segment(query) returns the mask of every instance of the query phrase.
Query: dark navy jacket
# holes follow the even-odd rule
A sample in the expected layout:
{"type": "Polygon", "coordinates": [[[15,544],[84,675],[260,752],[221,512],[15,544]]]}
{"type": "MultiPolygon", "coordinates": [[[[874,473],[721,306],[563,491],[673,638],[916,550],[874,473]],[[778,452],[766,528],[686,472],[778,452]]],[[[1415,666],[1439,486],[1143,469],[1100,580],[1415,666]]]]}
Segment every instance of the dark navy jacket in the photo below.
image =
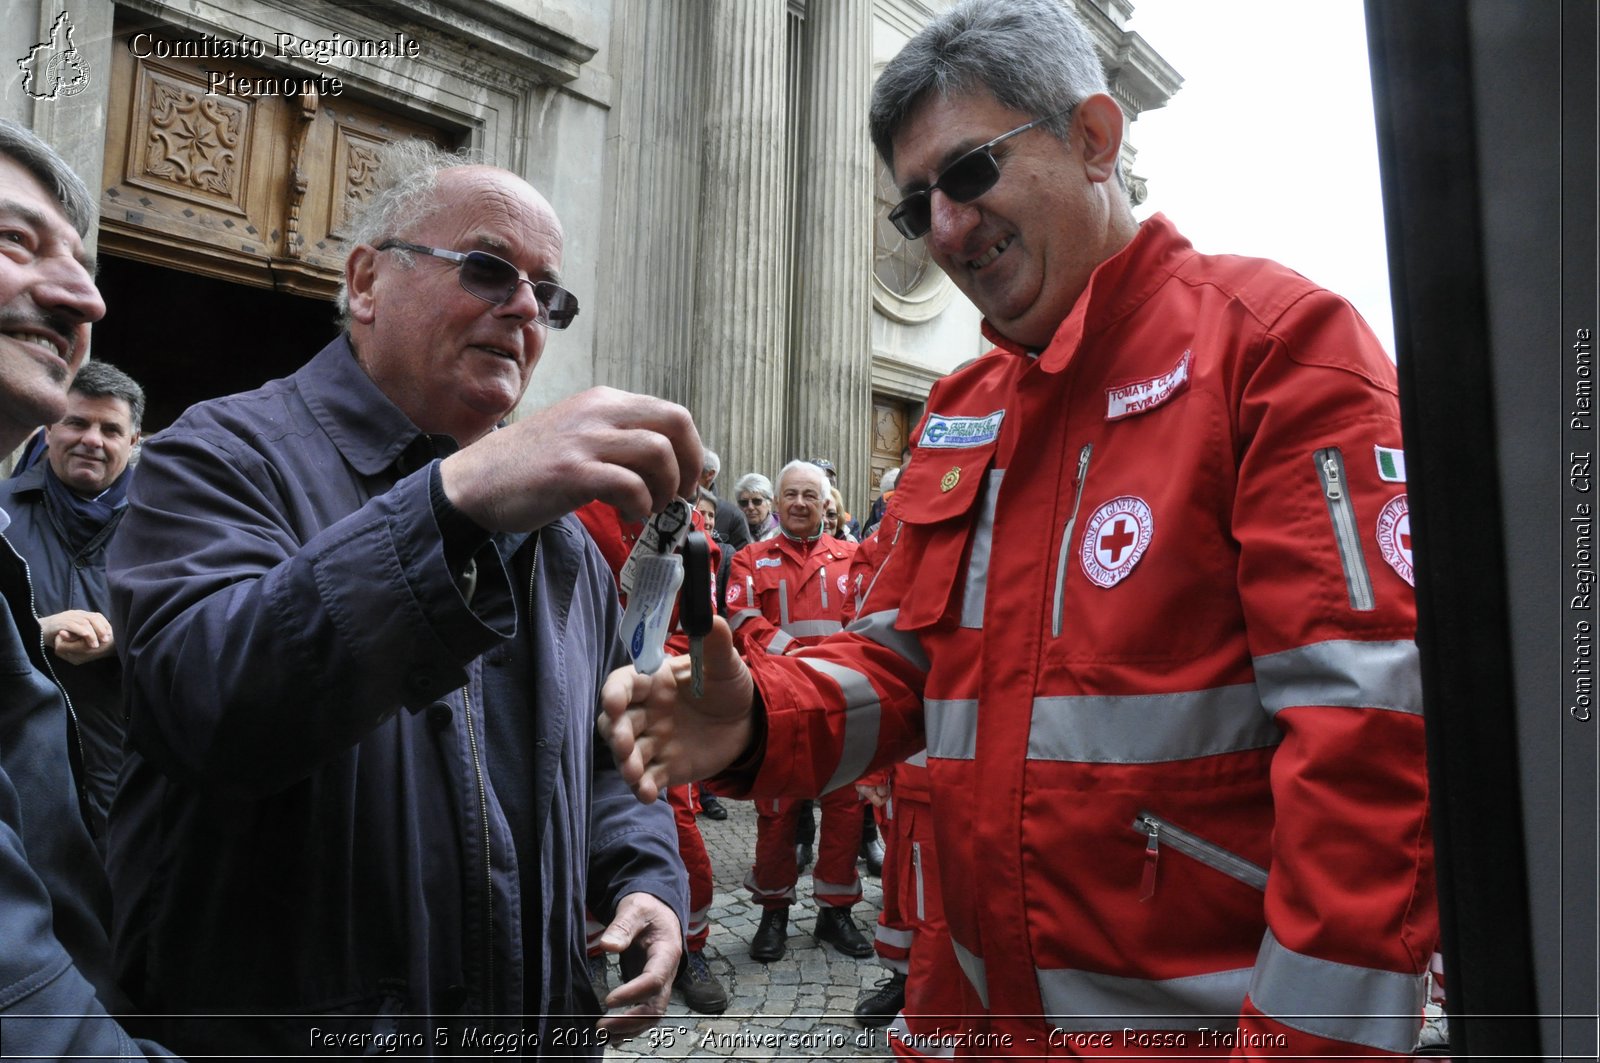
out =
{"type": "MultiPolygon", "coordinates": [[[[0,509],[6,510],[12,521],[4,534],[27,561],[34,591],[34,607],[40,617],[74,609],[109,614],[105,560],[106,546],[125,510],[120,509],[83,550],[75,552],[54,513],[44,484],[48,464],[47,457],[13,478],[0,481],[0,509]]],[[[78,665],[52,658],[53,672],[71,699],[80,729],[94,830],[101,833],[120,767],[123,730],[120,663],[115,656],[109,656],[78,665]]]]}
{"type": "Polygon", "coordinates": [[[105,874],[84,819],[84,806],[74,766],[77,731],[60,690],[48,674],[24,562],[6,541],[0,541],[0,734],[0,1056],[49,1059],[86,1055],[111,1058],[143,1058],[143,1052],[105,1012],[123,1003],[113,985],[108,934],[109,895],[105,874]]]}
{"type": "Polygon", "coordinates": [[[137,1004],[152,1012],[281,1015],[280,1019],[186,1019],[159,1028],[186,1051],[300,1055],[318,1035],[427,1032],[426,1051],[460,1050],[455,1032],[439,1047],[434,1029],[454,1022],[465,1035],[527,1031],[526,1054],[550,1048],[557,1029],[586,1035],[598,1008],[584,968],[583,906],[605,916],[624,893],[646,891],[684,913],[687,892],[670,809],[638,804],[594,741],[598,688],[616,659],[617,600],[608,569],[576,519],[566,517],[525,540],[481,548],[470,605],[449,573],[430,503],[428,441],[364,374],[342,337],[295,374],[253,392],[201,404],[146,444],[126,516],[109,552],[113,623],[121,637],[131,746],[109,826],[118,971],[137,1004]],[[538,868],[521,868],[486,761],[485,713],[531,713],[534,729],[532,796],[542,857],[538,868]],[[543,925],[522,925],[525,909],[537,913],[543,925]]]}

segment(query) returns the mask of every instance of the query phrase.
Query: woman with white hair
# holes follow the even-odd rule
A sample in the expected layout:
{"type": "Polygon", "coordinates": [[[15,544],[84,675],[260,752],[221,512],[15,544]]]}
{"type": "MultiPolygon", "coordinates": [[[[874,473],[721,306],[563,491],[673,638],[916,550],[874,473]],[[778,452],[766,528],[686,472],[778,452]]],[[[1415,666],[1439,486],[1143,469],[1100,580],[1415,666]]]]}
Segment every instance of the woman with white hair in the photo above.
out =
{"type": "Polygon", "coordinates": [[[759,473],[752,472],[744,475],[736,483],[734,497],[749,527],[752,541],[758,542],[771,539],[780,533],[780,525],[773,511],[774,492],[770,479],[759,473]]]}

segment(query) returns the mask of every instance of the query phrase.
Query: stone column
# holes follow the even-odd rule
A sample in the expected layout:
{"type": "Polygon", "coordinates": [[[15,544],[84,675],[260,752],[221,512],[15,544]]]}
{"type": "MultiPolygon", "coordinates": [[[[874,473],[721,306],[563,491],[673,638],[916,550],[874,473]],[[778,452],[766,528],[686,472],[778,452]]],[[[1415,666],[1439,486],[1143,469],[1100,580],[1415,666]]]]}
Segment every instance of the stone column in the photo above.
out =
{"type": "Polygon", "coordinates": [[[786,341],[789,269],[784,253],[784,172],[787,4],[773,0],[704,0],[705,62],[702,156],[690,408],[708,445],[719,452],[723,470],[718,486],[727,494],[738,476],[750,470],[774,475],[784,459],[782,447],[788,362],[786,341]]]}
{"type": "Polygon", "coordinates": [[[606,258],[599,277],[606,288],[605,310],[596,335],[596,382],[689,403],[691,367],[703,348],[695,334],[695,298],[701,153],[700,100],[704,61],[704,32],[700,0],[618,0],[613,25],[616,96],[609,133],[609,164],[615,178],[606,213],[606,258]]]}
{"type": "Polygon", "coordinates": [[[847,510],[863,517],[870,494],[868,483],[872,435],[870,301],[873,172],[867,118],[871,79],[872,0],[831,0],[807,5],[804,143],[797,192],[799,223],[794,233],[795,293],[791,331],[787,434],[790,454],[802,458],[829,457],[835,463],[847,510]]]}

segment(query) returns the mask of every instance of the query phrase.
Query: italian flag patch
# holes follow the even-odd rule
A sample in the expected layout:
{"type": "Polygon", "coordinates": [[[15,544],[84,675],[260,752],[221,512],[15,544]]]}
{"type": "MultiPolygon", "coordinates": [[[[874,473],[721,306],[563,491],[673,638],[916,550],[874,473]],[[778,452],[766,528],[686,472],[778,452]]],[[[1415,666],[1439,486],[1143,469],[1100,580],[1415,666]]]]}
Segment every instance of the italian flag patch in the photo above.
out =
{"type": "Polygon", "coordinates": [[[1399,449],[1376,446],[1375,450],[1378,472],[1381,480],[1386,482],[1403,483],[1407,480],[1404,452],[1399,449]]]}

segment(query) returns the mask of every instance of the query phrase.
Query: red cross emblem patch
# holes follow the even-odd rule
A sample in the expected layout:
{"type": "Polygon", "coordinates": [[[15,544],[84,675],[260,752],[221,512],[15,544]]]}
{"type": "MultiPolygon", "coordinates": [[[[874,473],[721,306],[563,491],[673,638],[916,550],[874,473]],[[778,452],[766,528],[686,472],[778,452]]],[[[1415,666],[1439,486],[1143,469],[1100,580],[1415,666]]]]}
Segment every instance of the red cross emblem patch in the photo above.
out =
{"type": "Polygon", "coordinates": [[[742,584],[738,582],[731,582],[725,594],[725,599],[728,605],[732,606],[736,606],[740,599],[742,592],[742,584]]]}
{"type": "Polygon", "coordinates": [[[1102,504],[1089,518],[1080,548],[1080,560],[1087,577],[1099,587],[1109,588],[1126,578],[1145,553],[1153,537],[1153,516],[1149,506],[1140,497],[1122,496],[1102,504]]]}
{"type": "Polygon", "coordinates": [[[1380,512],[1377,523],[1377,541],[1383,558],[1408,584],[1414,586],[1413,556],[1407,495],[1402,494],[1390,500],[1380,512]]]}

